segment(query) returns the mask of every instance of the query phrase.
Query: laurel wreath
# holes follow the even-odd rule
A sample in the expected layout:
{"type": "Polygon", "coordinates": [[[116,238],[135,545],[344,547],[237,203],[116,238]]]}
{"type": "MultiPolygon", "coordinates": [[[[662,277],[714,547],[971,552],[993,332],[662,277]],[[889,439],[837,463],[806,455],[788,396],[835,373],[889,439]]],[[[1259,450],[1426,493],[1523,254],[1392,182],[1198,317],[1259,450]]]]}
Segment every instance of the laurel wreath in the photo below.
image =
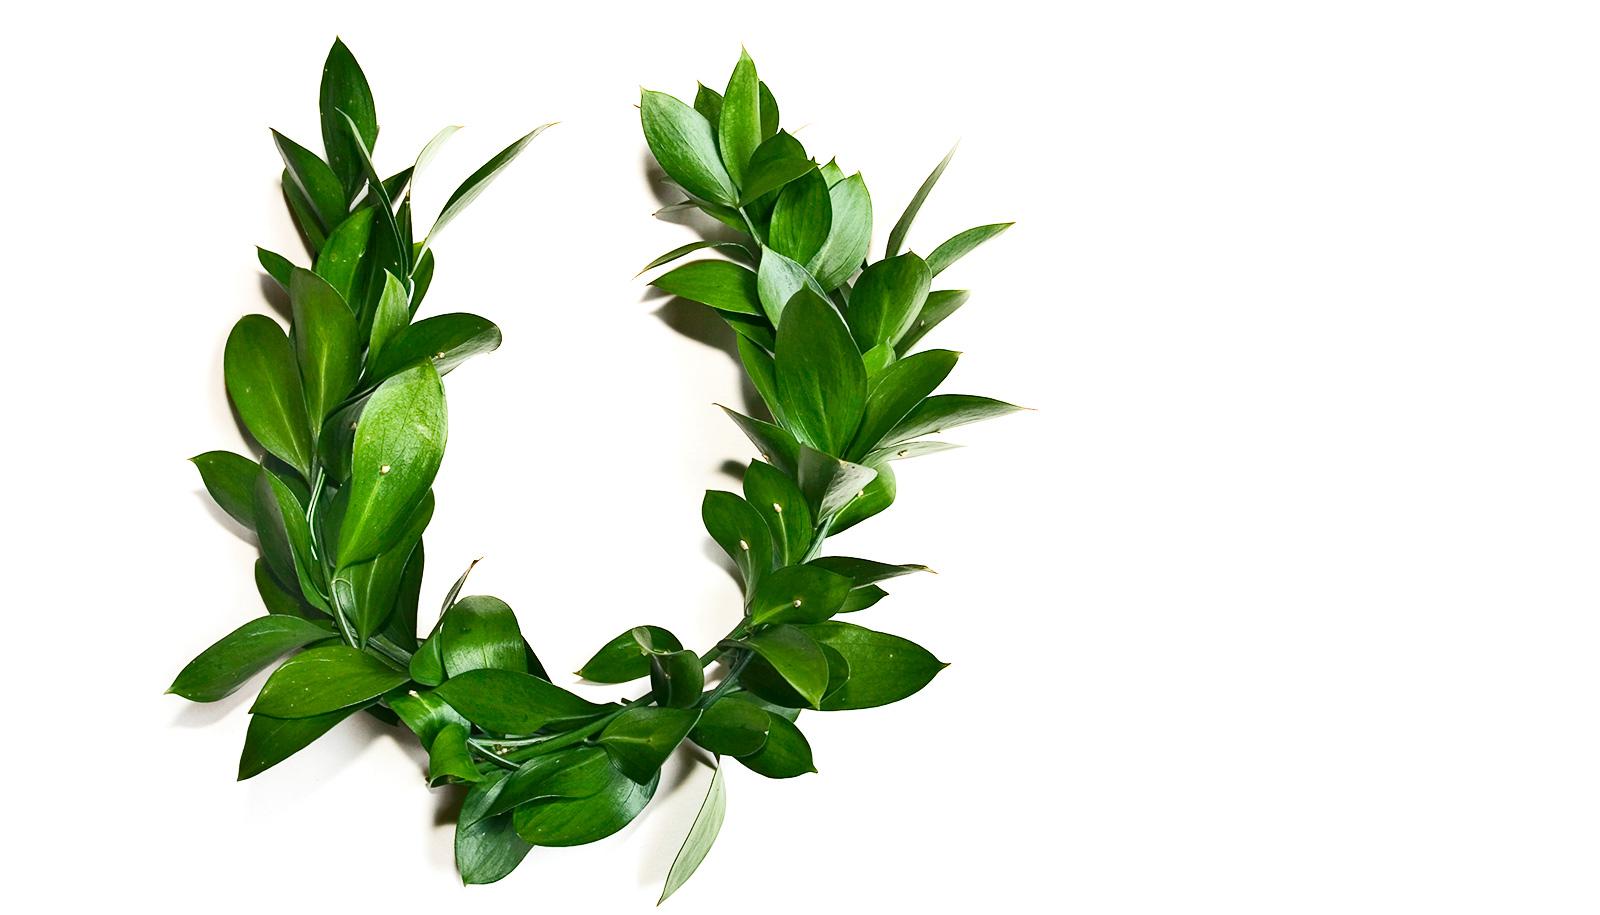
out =
{"type": "Polygon", "coordinates": [[[696,654],[663,627],[642,624],[611,639],[577,671],[591,683],[649,680],[649,689],[629,703],[593,703],[554,683],[503,600],[463,593],[465,572],[444,598],[439,618],[419,639],[418,610],[426,531],[448,427],[442,375],[501,342],[489,320],[461,312],[416,319],[434,272],[433,241],[542,130],[526,134],[463,181],[419,240],[410,190],[453,127],[440,131],[405,170],[383,178],[371,161],[379,129],[369,84],[348,47],[336,41],[325,64],[319,100],[325,158],[276,132],[284,196],[310,254],[310,268],[261,249],[259,263],[287,292],[289,330],[267,314],[241,318],[226,341],[224,375],[230,399],[263,457],[212,451],[193,458],[214,501],[260,543],[254,578],[267,611],[211,645],[183,669],[169,691],[199,703],[221,699],[276,663],[252,706],[238,778],[257,776],[362,711],[412,730],[427,753],[430,786],[465,785],[454,842],[462,880],[487,884],[508,875],[535,846],[576,846],[612,835],[633,820],[655,794],[664,761],[687,740],[718,761],[706,798],[665,881],[663,900],[684,883],[710,850],[725,813],[724,758],[773,779],[815,772],[810,745],[796,723],[800,713],[881,707],[919,691],[946,665],[916,643],[840,619],[884,599],[883,581],[924,567],[823,554],[825,539],[882,512],[897,496],[892,463],[951,447],[934,434],[1018,409],[989,397],[934,393],[958,362],[954,351],[912,348],[967,301],[967,291],[932,289],[934,277],[1010,224],[975,227],[937,246],[926,258],[900,251],[916,214],[951,158],[934,168],[890,233],[884,258],[867,263],[873,210],[863,177],[814,160],[780,124],[777,102],[744,53],[722,93],[700,86],[692,105],[646,90],[639,105],[646,142],[665,175],[687,198],[662,213],[699,212],[726,228],[653,260],[647,271],[702,253],[652,280],[661,291],[711,307],[735,332],[738,355],[768,415],[728,412],[761,455],[745,469],[741,492],[708,491],[701,508],[706,530],[737,568],[745,596],[740,622],[710,650],[696,654]],[[722,675],[708,690],[706,672],[715,663],[722,675]]]}

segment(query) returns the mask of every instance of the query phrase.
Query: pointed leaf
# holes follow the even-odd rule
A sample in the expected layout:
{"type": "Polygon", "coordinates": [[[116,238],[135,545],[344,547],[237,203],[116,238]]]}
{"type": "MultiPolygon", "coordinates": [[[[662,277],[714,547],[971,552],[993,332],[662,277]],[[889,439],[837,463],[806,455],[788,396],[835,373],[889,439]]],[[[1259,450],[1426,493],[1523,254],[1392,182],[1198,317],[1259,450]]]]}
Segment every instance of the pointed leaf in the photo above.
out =
{"type": "Polygon", "coordinates": [[[922,309],[912,327],[901,339],[896,347],[898,354],[904,355],[931,330],[965,304],[970,297],[970,292],[965,290],[941,290],[930,292],[922,309]]]}
{"type": "Polygon", "coordinates": [[[853,336],[861,350],[865,351],[881,344],[892,346],[913,326],[926,300],[930,288],[931,276],[927,265],[916,254],[905,254],[872,264],[864,270],[852,289],[846,315],[853,336]]]}
{"type": "Polygon", "coordinates": [[[899,254],[901,247],[917,213],[955,154],[956,149],[954,145],[946,155],[924,181],[891,231],[887,244],[886,257],[893,257],[899,254]]]}
{"type": "Polygon", "coordinates": [[[497,349],[503,339],[499,328],[485,318],[467,313],[450,313],[427,318],[406,327],[384,346],[380,355],[372,359],[367,370],[367,382],[385,379],[420,362],[429,361],[439,376],[443,376],[473,356],[497,349]]]}
{"type": "Polygon", "coordinates": [[[738,197],[734,184],[719,154],[712,124],[700,113],[667,94],[642,89],[640,108],[642,123],[648,146],[665,173],[686,191],[698,198],[731,206],[737,203],[738,197]]]}
{"type": "Polygon", "coordinates": [[[878,447],[894,428],[899,423],[944,381],[956,364],[960,354],[946,350],[929,350],[909,356],[886,369],[867,401],[862,422],[850,451],[851,457],[859,459],[878,447]]]}
{"type": "Polygon", "coordinates": [[[200,472],[204,486],[218,506],[239,523],[254,531],[254,486],[261,467],[250,459],[225,451],[211,451],[190,458],[200,472]]]}
{"type": "Polygon", "coordinates": [[[765,520],[772,537],[774,552],[780,565],[788,565],[799,561],[810,547],[814,533],[814,523],[804,495],[792,478],[766,463],[752,462],[747,469],[743,481],[745,498],[765,520]]]}
{"type": "Polygon", "coordinates": [[[757,276],[757,289],[762,310],[775,326],[780,326],[783,308],[801,289],[808,289],[819,298],[825,298],[826,294],[802,265],[765,246],[762,250],[757,276]]]}
{"type": "Polygon", "coordinates": [[[802,444],[799,457],[798,483],[819,523],[832,517],[867,487],[877,473],[876,469],[835,458],[802,444]]]}
{"type": "Polygon", "coordinates": [[[368,357],[369,364],[381,364],[384,351],[409,325],[411,313],[405,287],[391,272],[383,270],[383,286],[373,319],[369,342],[368,357]]]}
{"type": "Polygon", "coordinates": [[[471,596],[456,602],[444,615],[441,628],[441,656],[447,676],[454,677],[471,670],[489,668],[527,673],[527,663],[522,635],[513,611],[505,602],[491,596],[471,596]]]}
{"type": "Polygon", "coordinates": [[[493,817],[482,817],[482,812],[494,800],[505,781],[504,777],[492,776],[472,786],[463,802],[455,834],[454,847],[457,868],[465,884],[473,885],[494,883],[508,875],[526,856],[533,847],[517,836],[509,814],[493,817]]]}
{"type": "Polygon", "coordinates": [[[408,676],[373,655],[342,645],[328,645],[307,650],[286,662],[271,675],[251,709],[252,713],[281,718],[304,718],[323,715],[374,699],[407,682],[408,676]]]}
{"type": "Polygon", "coordinates": [[[329,165],[309,150],[276,131],[271,131],[294,188],[309,206],[319,228],[324,235],[343,222],[348,210],[347,199],[341,182],[329,165]]]}
{"type": "Polygon", "coordinates": [[[302,718],[281,719],[259,714],[251,716],[238,769],[238,779],[242,781],[261,773],[306,747],[346,718],[362,709],[360,704],[322,715],[302,718]]]}
{"type": "Polygon", "coordinates": [[[320,429],[323,420],[354,388],[360,369],[359,328],[355,317],[338,292],[321,277],[303,268],[294,268],[289,289],[294,321],[294,338],[308,414],[313,426],[320,429]]]}
{"type": "Polygon", "coordinates": [[[832,211],[828,186],[820,171],[810,170],[783,187],[772,212],[768,234],[768,246],[796,262],[807,263],[818,253],[828,236],[832,221],[832,211]]]}
{"type": "Polygon", "coordinates": [[[821,622],[828,619],[840,610],[853,586],[852,579],[818,566],[806,564],[786,566],[776,570],[763,579],[755,591],[749,607],[749,615],[753,624],[821,622]]]}
{"type": "Polygon", "coordinates": [[[669,293],[725,311],[756,315],[763,313],[757,285],[757,274],[746,268],[728,261],[702,260],[680,266],[658,277],[650,284],[669,293]]]}
{"type": "Polygon", "coordinates": [[[775,353],[775,371],[778,394],[791,430],[802,443],[834,456],[843,453],[859,423],[866,400],[866,375],[861,356],[836,310],[808,289],[802,289],[785,306],[783,320],[778,329],[775,353]]]}
{"type": "Polygon", "coordinates": [[[828,662],[817,643],[800,628],[789,625],[777,625],[761,631],[736,644],[757,654],[812,707],[819,707],[828,683],[828,662]]]}
{"type": "Polygon", "coordinates": [[[1013,413],[1024,408],[989,398],[972,395],[947,394],[927,397],[884,437],[882,444],[886,446],[908,441],[926,434],[936,433],[959,426],[1013,413]]]}
{"type": "Polygon", "coordinates": [[[938,246],[929,256],[927,263],[932,275],[936,276],[952,264],[984,242],[1000,234],[1013,225],[1013,223],[1002,223],[976,227],[960,233],[938,246]]]}
{"type": "Polygon", "coordinates": [[[800,446],[789,432],[784,429],[739,413],[725,407],[721,407],[746,435],[764,459],[782,472],[793,476],[797,473],[800,446]]]}
{"type": "Polygon", "coordinates": [[[862,264],[867,254],[872,228],[872,210],[870,197],[862,176],[858,173],[829,186],[831,219],[827,240],[806,265],[821,287],[830,291],[844,283],[862,264]]]}
{"type": "Polygon", "coordinates": [[[610,757],[613,764],[632,780],[646,784],[657,775],[662,765],[679,744],[685,739],[700,717],[700,711],[692,709],[639,707],[628,709],[617,716],[601,732],[597,740],[610,757]]]}
{"type": "Polygon", "coordinates": [[[586,720],[604,713],[609,707],[592,703],[546,681],[526,673],[488,668],[469,671],[447,680],[436,688],[435,692],[469,720],[487,730],[509,735],[529,735],[550,724],[586,720]]]}
{"type": "Polygon", "coordinates": [[[333,636],[332,628],[294,616],[269,615],[252,620],[227,635],[201,653],[182,670],[168,691],[195,702],[209,702],[221,699],[232,693],[251,677],[288,652],[333,636]]]}
{"type": "Polygon", "coordinates": [[[668,873],[658,904],[662,903],[686,883],[703,861],[718,836],[725,815],[726,793],[721,767],[716,766],[705,798],[668,873]]]}
{"type": "Polygon", "coordinates": [[[744,499],[733,493],[716,490],[706,492],[702,505],[702,518],[707,531],[736,565],[748,589],[754,586],[763,574],[771,568],[772,544],[767,526],[761,515],[744,499]]]}
{"type": "Polygon", "coordinates": [[[906,639],[843,622],[833,621],[802,627],[816,642],[841,654],[848,667],[849,677],[842,685],[831,689],[820,706],[826,710],[859,709],[880,706],[896,702],[920,690],[946,665],[920,646],[906,639]]]}
{"type": "Polygon", "coordinates": [[[224,354],[224,371],[228,392],[246,427],[263,448],[292,466],[303,475],[308,475],[312,452],[305,400],[290,341],[276,322],[263,315],[248,315],[240,320],[229,335],[224,354]]]}
{"type": "Polygon", "coordinates": [[[497,176],[524,150],[530,142],[552,124],[546,124],[538,127],[511,144],[488,161],[462,183],[447,201],[424,241],[425,246],[450,222],[478,197],[497,176]]]}
{"type": "Polygon", "coordinates": [[[428,493],[441,462],[446,442],[447,422],[442,384],[432,365],[422,364],[395,374],[376,389],[361,415],[354,439],[349,504],[339,535],[338,557],[343,565],[369,560],[395,544],[408,517],[428,493]]]}
{"type": "MultiPolygon", "coordinates": [[[[599,683],[623,683],[646,676],[650,673],[650,654],[634,636],[634,630],[627,630],[603,646],[576,674],[582,678],[599,683]]],[[[675,651],[683,648],[680,641],[670,632],[659,627],[638,627],[648,630],[652,644],[659,650],[675,651]]]]}
{"type": "Polygon", "coordinates": [[[746,52],[742,52],[724,92],[718,123],[718,144],[722,161],[735,186],[743,187],[747,168],[753,154],[760,142],[760,102],[755,65],[746,52]]]}
{"type": "Polygon", "coordinates": [[[353,302],[353,292],[361,260],[368,246],[374,215],[373,208],[367,207],[355,211],[333,230],[318,254],[315,263],[315,273],[326,281],[345,302],[353,302]]]}
{"type": "Polygon", "coordinates": [[[365,76],[353,55],[342,41],[336,39],[325,63],[320,92],[320,102],[322,133],[332,170],[341,180],[347,202],[364,183],[364,176],[353,141],[339,113],[343,111],[352,118],[368,149],[375,144],[379,131],[372,94],[365,76]]]}

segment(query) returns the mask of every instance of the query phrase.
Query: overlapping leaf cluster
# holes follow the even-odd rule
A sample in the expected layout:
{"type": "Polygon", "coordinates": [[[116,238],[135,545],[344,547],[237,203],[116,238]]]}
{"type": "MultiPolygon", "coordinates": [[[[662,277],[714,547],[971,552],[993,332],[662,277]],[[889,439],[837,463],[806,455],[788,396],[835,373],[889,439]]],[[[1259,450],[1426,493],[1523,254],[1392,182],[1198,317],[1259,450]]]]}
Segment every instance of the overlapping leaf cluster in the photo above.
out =
{"type": "MultiPolygon", "coordinates": [[[[207,490],[262,544],[256,578],[269,613],[228,635],[184,668],[172,690],[195,701],[217,700],[283,657],[254,704],[239,777],[263,772],[360,710],[406,724],[428,752],[430,785],[467,785],[456,828],[456,861],[466,883],[498,881],[534,848],[595,842],[625,827],[653,797],[665,760],[686,740],[772,779],[815,772],[810,746],[796,723],[801,710],[862,709],[895,702],[921,689],[945,665],[914,642],[837,619],[883,599],[882,581],[923,567],[822,554],[825,539],[885,509],[896,496],[890,462],[943,448],[935,432],[1016,409],[986,397],[933,393],[955,366],[956,353],[911,347],[966,300],[965,291],[931,291],[932,277],[1005,225],[970,229],[923,257],[898,251],[941,163],[891,233],[887,258],[866,264],[873,215],[864,180],[813,160],[779,125],[777,104],[744,55],[722,94],[702,87],[693,106],[647,91],[641,105],[646,140],[665,173],[690,196],[685,202],[736,229],[736,240],[696,242],[661,257],[651,269],[704,249],[726,256],[676,267],[654,280],[657,287],[715,308],[738,333],[739,354],[770,416],[732,415],[763,456],[745,471],[741,493],[710,491],[702,504],[705,527],[739,569],[744,613],[725,639],[699,655],[658,625],[637,626],[606,643],[578,672],[592,683],[650,682],[648,692],[631,702],[594,703],[553,683],[503,600],[462,594],[466,573],[445,596],[438,622],[419,640],[417,610],[431,485],[446,443],[442,373],[500,341],[492,324],[468,314],[412,320],[432,275],[431,240],[535,134],[523,138],[465,181],[424,238],[413,239],[409,186],[447,130],[406,171],[382,180],[370,162],[378,127],[367,82],[345,46],[336,43],[323,78],[324,159],[280,136],[285,193],[313,257],[309,270],[264,251],[261,263],[288,289],[291,331],[259,314],[242,319],[229,340],[225,368],[229,393],[264,455],[260,462],[219,451],[197,457],[207,490]],[[708,690],[705,669],[720,660],[724,676],[708,690]]],[[[715,839],[725,806],[721,768],[667,878],[663,899],[692,874],[715,839]]]]}

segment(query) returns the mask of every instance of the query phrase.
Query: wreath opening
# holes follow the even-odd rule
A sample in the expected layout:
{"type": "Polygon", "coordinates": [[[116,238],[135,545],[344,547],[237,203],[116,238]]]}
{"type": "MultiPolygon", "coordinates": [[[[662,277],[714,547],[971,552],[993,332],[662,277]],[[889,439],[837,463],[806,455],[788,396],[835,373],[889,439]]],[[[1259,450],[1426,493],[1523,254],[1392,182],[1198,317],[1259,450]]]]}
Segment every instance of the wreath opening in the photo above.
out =
{"type": "Polygon", "coordinates": [[[914,347],[969,299],[966,290],[933,289],[937,276],[1009,223],[970,228],[921,255],[902,250],[915,217],[951,158],[935,167],[890,231],[883,258],[868,261],[874,214],[864,178],[815,159],[780,124],[776,99],[743,53],[722,93],[700,85],[692,104],[646,89],[639,100],[644,139],[664,174],[686,197],[661,213],[696,210],[732,230],[735,240],[705,239],[673,249],[645,266],[655,288],[710,308],[732,328],[738,357],[766,415],[726,411],[755,447],[738,492],[707,491],[701,519],[742,580],[743,616],[721,641],[697,653],[660,625],[639,625],[607,641],[576,673],[593,683],[649,682],[635,700],[596,704],[555,684],[504,600],[463,592],[471,567],[449,589],[427,633],[418,631],[424,538],[448,431],[443,375],[501,342],[492,322],[463,312],[417,317],[434,272],[433,240],[542,130],[523,136],[466,179],[419,238],[410,190],[453,127],[441,131],[407,167],[384,178],[372,161],[379,128],[371,91],[356,58],[336,40],[324,66],[320,97],[323,155],[275,132],[285,200],[306,245],[309,267],[262,249],[259,263],[290,297],[290,327],[262,314],[243,317],[227,338],[224,371],[227,391],[261,458],[211,451],[193,459],[212,498],[260,541],[254,575],[266,612],[225,636],[184,667],[169,690],[195,702],[217,701],[276,664],[254,703],[238,770],[241,780],[267,771],[357,712],[409,728],[428,755],[428,785],[465,787],[454,838],[457,866],[465,883],[490,883],[508,875],[534,847],[582,845],[619,832],[652,800],[663,763],[686,741],[709,751],[718,768],[663,887],[663,901],[691,876],[713,844],[725,814],[724,757],[778,780],[816,772],[799,714],[890,705],[921,690],[946,664],[914,642],[842,619],[888,597],[881,582],[925,567],[824,553],[827,539],[886,510],[898,495],[892,464],[948,448],[940,432],[1019,409],[990,397],[936,392],[958,363],[957,352],[914,347]],[[708,688],[707,669],[716,663],[723,675],[708,688]]]}

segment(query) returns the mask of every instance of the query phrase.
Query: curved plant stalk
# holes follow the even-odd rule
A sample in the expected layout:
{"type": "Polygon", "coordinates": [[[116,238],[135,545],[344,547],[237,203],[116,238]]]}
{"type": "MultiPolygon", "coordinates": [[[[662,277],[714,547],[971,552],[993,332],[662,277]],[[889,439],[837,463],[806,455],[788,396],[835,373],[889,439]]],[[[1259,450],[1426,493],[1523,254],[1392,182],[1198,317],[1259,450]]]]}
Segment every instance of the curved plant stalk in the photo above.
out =
{"type": "MultiPolygon", "coordinates": [[[[823,554],[826,539],[888,508],[897,494],[891,462],[949,448],[937,436],[946,429],[1018,409],[987,397],[934,393],[955,366],[957,353],[912,347],[967,300],[965,291],[931,289],[933,277],[1006,225],[978,227],[941,244],[925,259],[909,252],[867,263],[873,209],[863,178],[815,161],[779,124],[777,104],[744,54],[722,94],[701,86],[692,105],[646,90],[640,103],[645,137],[660,166],[695,208],[736,231],[738,240],[686,244],[651,262],[648,271],[699,253],[713,256],[677,266],[654,279],[657,287],[715,309],[736,333],[741,362],[764,403],[764,417],[728,411],[761,455],[745,471],[741,492],[708,491],[701,509],[707,531],[737,566],[744,585],[742,618],[717,645],[697,655],[665,628],[644,624],[612,638],[577,673],[595,683],[649,680],[649,691],[629,703],[592,703],[552,683],[505,603],[487,596],[460,596],[466,575],[447,593],[438,623],[418,642],[416,604],[430,484],[444,445],[444,411],[438,376],[471,353],[493,348],[499,337],[483,319],[449,315],[409,324],[432,269],[432,252],[410,238],[409,171],[380,182],[369,158],[377,128],[352,59],[336,44],[323,89],[324,124],[345,125],[326,162],[279,138],[291,170],[284,189],[317,259],[309,272],[265,252],[262,263],[288,286],[297,316],[292,340],[269,319],[244,319],[251,345],[229,360],[229,391],[268,457],[261,463],[217,452],[197,458],[208,488],[226,510],[259,532],[264,555],[256,574],[271,614],[226,637],[185,669],[173,690],[200,702],[219,697],[287,653],[256,701],[241,777],[264,770],[360,709],[399,717],[429,752],[429,783],[468,786],[456,829],[456,862],[465,883],[488,883],[508,875],[534,846],[582,845],[618,832],[650,802],[667,758],[687,740],[720,760],[709,793],[667,878],[662,900],[687,881],[713,844],[725,811],[724,757],[772,779],[815,772],[810,746],[796,723],[801,711],[871,708],[898,701],[922,689],[946,665],[914,642],[835,618],[869,608],[887,595],[879,583],[926,567],[823,554]],[[706,669],[720,660],[724,675],[708,690],[706,669]]],[[[947,156],[896,225],[891,247],[899,249],[947,156]]],[[[492,178],[527,137],[468,180],[492,178]]],[[[470,201],[478,189],[464,186],[451,203],[470,201]]]]}

